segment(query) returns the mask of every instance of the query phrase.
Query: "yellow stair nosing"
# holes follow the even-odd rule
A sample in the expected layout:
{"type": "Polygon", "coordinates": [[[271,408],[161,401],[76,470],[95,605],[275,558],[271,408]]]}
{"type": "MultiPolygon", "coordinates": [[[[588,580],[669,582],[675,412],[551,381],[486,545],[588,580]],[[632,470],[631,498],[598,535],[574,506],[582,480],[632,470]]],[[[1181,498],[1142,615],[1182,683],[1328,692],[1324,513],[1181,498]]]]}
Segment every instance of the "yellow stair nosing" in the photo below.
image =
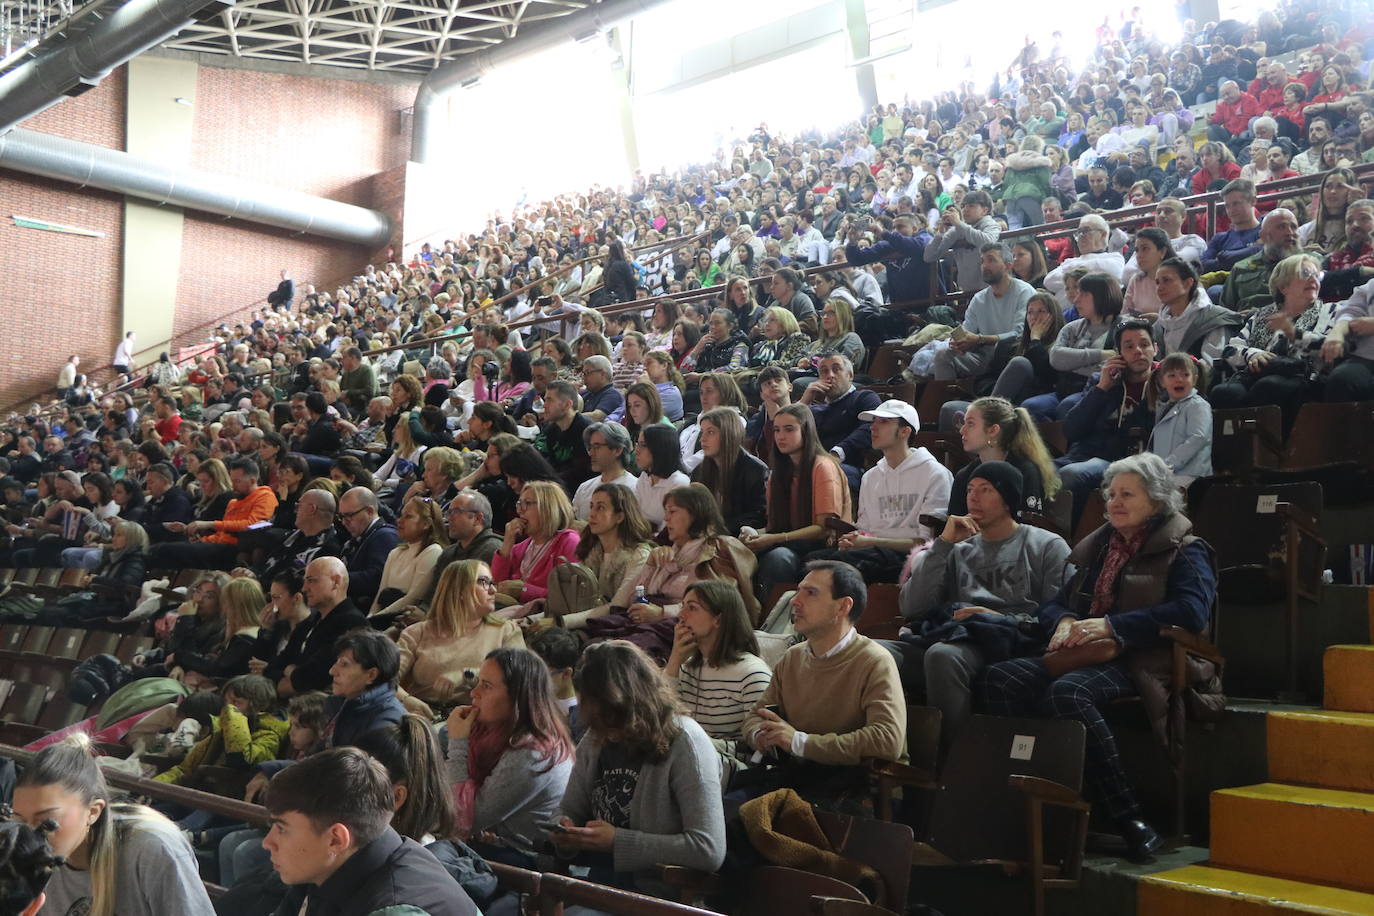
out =
{"type": "Polygon", "coordinates": [[[1277,710],[1268,712],[1266,716],[1274,720],[1311,721],[1324,721],[1337,722],[1348,725],[1374,727],[1374,712],[1355,711],[1314,708],[1310,710],[1277,710]]]}
{"type": "Polygon", "coordinates": [[[1238,897],[1254,901],[1258,904],[1316,916],[1367,916],[1374,913],[1374,894],[1332,887],[1202,864],[1188,866],[1141,877],[1141,884],[1178,892],[1213,897],[1238,897]]]}
{"type": "Polygon", "coordinates": [[[1240,798],[1260,801],[1307,805],[1321,807],[1335,807],[1374,810],[1374,792],[1332,788],[1282,782],[1269,782],[1247,786],[1220,789],[1213,792],[1213,797],[1240,798]]]}

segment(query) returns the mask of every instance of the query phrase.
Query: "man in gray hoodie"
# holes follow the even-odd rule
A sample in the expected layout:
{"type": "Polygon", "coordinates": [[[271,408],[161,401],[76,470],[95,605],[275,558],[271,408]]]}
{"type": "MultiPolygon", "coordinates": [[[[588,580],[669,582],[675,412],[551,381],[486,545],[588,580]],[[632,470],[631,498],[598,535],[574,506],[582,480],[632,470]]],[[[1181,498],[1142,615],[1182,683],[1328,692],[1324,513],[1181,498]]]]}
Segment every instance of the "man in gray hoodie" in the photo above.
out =
{"type": "Polygon", "coordinates": [[[970,682],[989,663],[1035,649],[1018,624],[1034,620],[1040,605],[1056,596],[1065,579],[1070,546],[1057,534],[1017,522],[1023,484],[1021,472],[1004,461],[982,461],[967,483],[967,516],[950,516],[941,535],[913,558],[911,572],[900,593],[900,609],[909,624],[901,640],[882,643],[896,656],[909,700],[924,694],[928,704],[940,709],[943,717],[942,744],[946,747],[972,714],[970,682]]]}

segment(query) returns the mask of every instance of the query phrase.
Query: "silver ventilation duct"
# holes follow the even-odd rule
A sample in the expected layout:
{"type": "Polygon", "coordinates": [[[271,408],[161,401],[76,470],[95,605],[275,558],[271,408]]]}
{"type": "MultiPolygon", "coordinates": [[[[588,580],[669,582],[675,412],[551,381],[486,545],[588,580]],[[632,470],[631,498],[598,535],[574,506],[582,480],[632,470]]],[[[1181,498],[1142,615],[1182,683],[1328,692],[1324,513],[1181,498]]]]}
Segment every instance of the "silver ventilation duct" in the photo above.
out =
{"type": "Polygon", "coordinates": [[[17,67],[0,78],[0,134],[67,97],[78,95],[93,87],[111,71],[144,51],[174,35],[195,19],[212,17],[232,7],[234,0],[129,0],[75,38],[58,43],[55,48],[17,67]]]}
{"type": "Polygon", "coordinates": [[[411,160],[422,163],[429,162],[438,105],[442,94],[469,83],[499,68],[570,41],[583,40],[661,4],[666,0],[602,0],[571,14],[540,21],[519,29],[516,37],[487,49],[466,54],[431,71],[418,88],[413,113],[411,160]]]}
{"type": "Polygon", "coordinates": [[[154,202],[212,213],[373,248],[382,246],[390,239],[391,225],[385,213],[250,181],[197,170],[171,167],[115,150],[18,128],[0,137],[0,167],[125,194],[154,202]]]}

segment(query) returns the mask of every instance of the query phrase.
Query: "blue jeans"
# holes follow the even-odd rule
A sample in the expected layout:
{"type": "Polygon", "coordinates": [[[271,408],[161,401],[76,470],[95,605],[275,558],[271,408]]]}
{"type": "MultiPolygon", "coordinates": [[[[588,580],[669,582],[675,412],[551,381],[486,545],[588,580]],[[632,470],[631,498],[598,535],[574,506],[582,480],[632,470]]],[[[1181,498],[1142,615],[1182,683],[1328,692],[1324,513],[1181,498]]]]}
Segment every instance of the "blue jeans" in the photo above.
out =
{"type": "Polygon", "coordinates": [[[1037,422],[1046,422],[1063,421],[1070,411],[1084,396],[1082,392],[1076,392],[1061,399],[1052,392],[1027,398],[1019,405],[1026,409],[1037,422]]]}
{"type": "Polygon", "coordinates": [[[1106,470],[1110,463],[1107,459],[1091,458],[1084,461],[1072,463],[1060,467],[1059,472],[1063,487],[1073,495],[1072,526],[1076,528],[1084,510],[1086,499],[1089,493],[1101,484],[1106,470]]]}
{"type": "Polygon", "coordinates": [[[756,586],[759,591],[759,600],[766,607],[772,607],[768,604],[774,586],[781,583],[796,583],[802,578],[805,561],[809,554],[825,548],[825,541],[797,541],[771,548],[758,555],[758,565],[756,573],[756,586]]]}
{"type": "Polygon", "coordinates": [[[250,874],[270,861],[270,854],[261,845],[266,833],[256,828],[246,828],[232,833],[222,839],[219,846],[219,882],[222,886],[231,887],[240,877],[250,874]]]}

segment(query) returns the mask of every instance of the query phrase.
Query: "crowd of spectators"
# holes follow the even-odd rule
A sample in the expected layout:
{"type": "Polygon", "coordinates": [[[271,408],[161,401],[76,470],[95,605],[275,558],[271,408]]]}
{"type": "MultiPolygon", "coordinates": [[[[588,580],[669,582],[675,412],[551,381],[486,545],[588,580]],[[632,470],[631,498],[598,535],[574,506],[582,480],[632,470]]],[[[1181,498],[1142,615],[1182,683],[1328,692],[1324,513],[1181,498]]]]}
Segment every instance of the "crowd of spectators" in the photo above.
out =
{"type": "MultiPolygon", "coordinates": [[[[122,587],[183,570],[203,571],[171,614],[122,590],[42,608],[45,620],[157,619],[166,637],[138,671],[224,692],[224,709],[202,754],[253,766],[247,796],[264,800],[275,821],[268,835],[182,824],[196,844],[218,844],[221,881],[291,912],[384,894],[379,869],[420,898],[454,874],[478,906],[483,892],[462,877],[474,858],[529,865],[546,842],[605,882],[661,894],[654,865],[720,868],[727,848],[721,796],[790,788],[817,804],[863,811],[869,793],[867,759],[903,760],[908,701],[940,708],[946,750],[974,712],[1076,718],[1088,728],[1085,792],[1135,857],[1161,842],[1145,820],[1100,707],[1136,689],[1130,660],[1159,647],[1161,626],[1205,632],[1217,583],[1208,548],[1191,534],[1180,491],[1211,472],[1212,408],[1278,404],[1289,427],[1304,401],[1374,398],[1374,208],[1351,169],[1374,158],[1374,113],[1366,69],[1374,27],[1334,4],[1287,3],[1253,23],[1213,22],[1167,47],[1137,13],[1105,32],[1084,67],[1031,43],[988,89],[881,107],[828,136],[776,137],[763,128],[709,164],[637,178],[632,188],[563,196],[363,273],[330,292],[283,274],[270,302],[185,368],[166,358],[102,397],[68,360],[57,403],[0,432],[8,544],[1,565],[79,567],[122,587]],[[915,352],[907,374],[968,392],[930,418],[865,386],[869,355],[894,336],[915,352]],[[880,643],[857,633],[870,583],[901,583],[902,638],[880,643]],[[1074,526],[1098,489],[1107,520],[1075,545],[1022,519],[1068,497],[1074,526]],[[970,460],[955,476],[915,439],[925,423],[957,430],[970,460]],[[1225,214],[1211,238],[1178,198],[1218,190],[1225,214]],[[1322,172],[1314,199],[1258,200],[1269,182],[1322,172]],[[1128,235],[1112,225],[1115,210],[1146,207],[1152,223],[1128,235]],[[1062,218],[1078,230],[1045,243],[1020,230],[1062,218]],[[1038,424],[1061,420],[1068,448],[1053,458],[1038,424]],[[764,652],[757,631],[788,637],[782,654],[764,652]],[[263,876],[268,853],[283,887],[263,876]],[[931,296],[958,292],[959,310],[931,296]]],[[[105,790],[85,769],[50,766],[77,809],[105,790]]],[[[472,912],[448,897],[428,913],[472,912]]],[[[131,336],[115,361],[130,370],[131,336]]]]}

